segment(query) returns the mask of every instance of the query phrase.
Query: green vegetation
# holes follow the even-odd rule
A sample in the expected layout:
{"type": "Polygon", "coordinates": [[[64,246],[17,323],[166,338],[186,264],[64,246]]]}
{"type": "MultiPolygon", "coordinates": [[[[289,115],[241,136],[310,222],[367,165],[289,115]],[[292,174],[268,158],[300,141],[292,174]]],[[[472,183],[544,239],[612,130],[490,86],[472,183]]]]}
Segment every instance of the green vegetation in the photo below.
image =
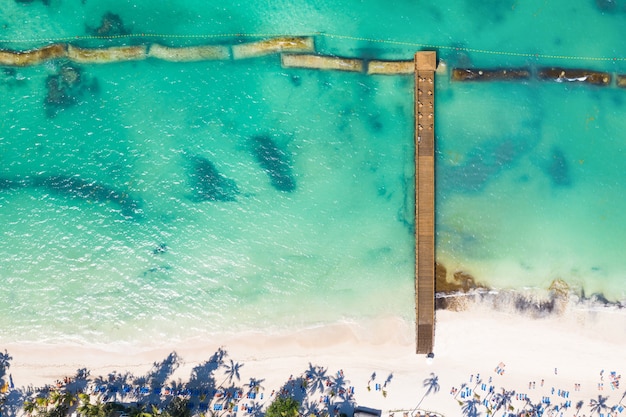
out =
{"type": "Polygon", "coordinates": [[[265,415],[267,417],[297,417],[299,413],[300,404],[294,399],[290,397],[286,397],[278,396],[272,403],[268,408],[265,415]]]}

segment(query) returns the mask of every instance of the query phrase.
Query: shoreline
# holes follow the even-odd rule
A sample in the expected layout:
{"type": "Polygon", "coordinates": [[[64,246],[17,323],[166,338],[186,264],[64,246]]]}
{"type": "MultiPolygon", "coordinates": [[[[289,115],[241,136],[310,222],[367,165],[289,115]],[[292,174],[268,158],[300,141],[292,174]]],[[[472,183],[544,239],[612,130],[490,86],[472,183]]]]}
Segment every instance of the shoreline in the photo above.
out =
{"type": "MultiPolygon", "coordinates": [[[[585,408],[597,395],[609,396],[609,403],[617,404],[625,388],[610,389],[606,378],[610,371],[626,372],[620,359],[626,339],[626,329],[623,325],[626,311],[607,308],[581,310],[572,305],[561,314],[535,318],[512,311],[496,310],[485,304],[472,303],[462,312],[436,310],[435,357],[430,364],[423,355],[415,355],[413,323],[397,317],[371,320],[366,322],[339,323],[267,335],[259,330],[207,339],[195,339],[173,345],[165,341],[155,341],[154,347],[141,349],[126,344],[84,345],[9,344],[2,346],[13,358],[9,369],[16,386],[53,384],[85,367],[91,371],[91,377],[130,372],[136,376],[147,375],[153,365],[175,352],[182,360],[168,380],[188,381],[192,371],[221,349],[225,350],[228,359],[242,364],[239,384],[243,385],[252,377],[263,381],[265,398],[260,405],[266,408],[274,397],[269,394],[286,386],[292,377],[298,379],[311,365],[326,368],[330,377],[341,371],[354,393],[354,404],[381,409],[385,415],[397,410],[413,410],[424,392],[423,382],[432,372],[439,378],[439,393],[427,395],[421,407],[449,416],[460,415],[458,391],[465,384],[473,390],[472,394],[484,399],[489,392],[480,391],[483,383],[500,393],[502,389],[526,395],[533,404],[548,396],[553,404],[583,401],[585,408]],[[551,393],[551,388],[569,393],[567,400],[551,393]],[[469,378],[479,374],[484,375],[483,381],[475,386],[469,378]],[[495,373],[501,362],[507,372],[495,373]],[[602,382],[600,373],[603,369],[606,373],[602,382]],[[534,389],[528,389],[533,381],[536,385],[534,389]]],[[[525,401],[518,400],[513,403],[520,409],[525,401]]],[[[326,394],[317,393],[314,400],[322,399],[326,394]]]]}

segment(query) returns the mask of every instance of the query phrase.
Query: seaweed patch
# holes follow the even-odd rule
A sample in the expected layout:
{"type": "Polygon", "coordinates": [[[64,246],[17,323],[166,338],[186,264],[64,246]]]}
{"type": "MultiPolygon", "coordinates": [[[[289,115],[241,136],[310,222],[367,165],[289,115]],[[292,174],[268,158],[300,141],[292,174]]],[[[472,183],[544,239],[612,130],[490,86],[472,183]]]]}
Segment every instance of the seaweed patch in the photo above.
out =
{"type": "Polygon", "coordinates": [[[228,178],[221,174],[212,162],[205,158],[200,156],[195,156],[190,158],[191,164],[189,176],[192,193],[190,198],[194,201],[219,201],[223,202],[234,201],[239,193],[239,190],[234,180],[228,178]]]}
{"type": "Polygon", "coordinates": [[[119,207],[122,215],[126,218],[130,218],[138,216],[140,212],[140,202],[132,197],[127,193],[109,187],[95,181],[89,181],[76,176],[53,175],[49,176],[38,177],[33,181],[33,185],[37,187],[44,187],[61,195],[102,204],[111,203],[119,207]]]}
{"type": "Polygon", "coordinates": [[[258,163],[266,172],[270,178],[271,185],[279,191],[286,192],[293,192],[296,188],[296,182],[293,175],[289,156],[286,151],[282,149],[267,135],[257,136],[252,138],[253,153],[258,163]]]}
{"type": "Polygon", "coordinates": [[[559,147],[554,147],[551,152],[550,160],[545,169],[546,174],[550,177],[553,185],[563,187],[570,186],[572,182],[570,173],[569,164],[563,151],[559,147]]]}

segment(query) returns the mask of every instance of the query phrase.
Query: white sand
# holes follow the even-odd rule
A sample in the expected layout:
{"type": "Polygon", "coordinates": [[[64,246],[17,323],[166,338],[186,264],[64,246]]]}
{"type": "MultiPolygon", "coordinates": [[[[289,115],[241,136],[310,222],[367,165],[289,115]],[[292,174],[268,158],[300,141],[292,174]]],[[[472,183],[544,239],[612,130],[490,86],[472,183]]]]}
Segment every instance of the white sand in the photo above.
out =
{"type": "MultiPolygon", "coordinates": [[[[265,406],[269,404],[271,391],[280,388],[291,375],[299,376],[312,364],[328,368],[328,375],[335,376],[340,369],[354,390],[354,398],[357,404],[384,410],[384,416],[392,410],[413,410],[425,391],[423,381],[432,372],[439,377],[440,391],[425,398],[421,408],[438,411],[447,416],[461,416],[460,406],[450,393],[452,387],[458,388],[464,383],[474,389],[477,373],[488,386],[491,378],[496,392],[501,392],[501,388],[527,394],[535,404],[544,396],[550,396],[553,403],[564,403],[566,399],[557,397],[558,388],[568,392],[572,406],[564,415],[575,415],[577,402],[582,399],[585,404],[579,415],[589,414],[589,400],[601,394],[610,396],[607,402],[610,406],[618,403],[624,391],[626,380],[622,381],[619,390],[612,390],[609,381],[609,371],[626,374],[626,312],[604,310],[597,312],[572,310],[560,317],[538,319],[476,307],[464,312],[437,311],[435,358],[429,365],[424,356],[414,354],[413,324],[392,318],[366,323],[339,324],[280,335],[265,335],[261,333],[216,336],[213,340],[195,340],[172,347],[165,341],[158,342],[159,348],[141,351],[131,346],[73,346],[20,344],[0,345],[13,356],[10,371],[17,387],[29,384],[42,385],[74,374],[78,368],[86,367],[92,371],[92,376],[105,375],[113,370],[130,371],[138,376],[146,373],[154,361],[161,361],[174,349],[185,361],[173,377],[186,380],[194,366],[208,359],[221,346],[228,352],[228,359],[244,364],[240,371],[242,386],[251,376],[263,380],[265,406]],[[383,385],[391,374],[391,379],[385,389],[387,396],[375,389],[377,383],[383,385]],[[501,376],[494,372],[500,361],[506,365],[501,376]],[[371,391],[366,388],[373,372],[377,377],[370,383],[371,391]],[[535,389],[527,388],[530,381],[535,381],[535,389]],[[605,389],[599,392],[598,384],[602,382],[605,389]],[[574,384],[581,384],[581,390],[577,391],[574,384]],[[601,369],[605,371],[602,381],[600,376],[601,369]]],[[[522,408],[524,401],[513,401],[513,407],[522,408]]],[[[476,391],[483,399],[484,394],[479,385],[476,391]]]]}

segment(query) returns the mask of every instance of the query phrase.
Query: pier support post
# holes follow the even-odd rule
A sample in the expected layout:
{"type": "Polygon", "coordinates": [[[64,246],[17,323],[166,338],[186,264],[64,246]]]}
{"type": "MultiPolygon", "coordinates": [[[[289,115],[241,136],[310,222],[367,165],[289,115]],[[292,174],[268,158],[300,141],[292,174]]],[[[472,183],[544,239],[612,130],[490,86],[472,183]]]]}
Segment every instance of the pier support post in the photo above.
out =
{"type": "Polygon", "coordinates": [[[421,51],[416,53],[414,58],[415,70],[415,183],[416,194],[415,217],[416,259],[415,277],[416,309],[416,350],[418,354],[427,354],[433,352],[434,340],[435,277],[434,234],[435,211],[434,202],[435,193],[434,176],[434,138],[434,79],[437,62],[435,51],[421,51]]]}

